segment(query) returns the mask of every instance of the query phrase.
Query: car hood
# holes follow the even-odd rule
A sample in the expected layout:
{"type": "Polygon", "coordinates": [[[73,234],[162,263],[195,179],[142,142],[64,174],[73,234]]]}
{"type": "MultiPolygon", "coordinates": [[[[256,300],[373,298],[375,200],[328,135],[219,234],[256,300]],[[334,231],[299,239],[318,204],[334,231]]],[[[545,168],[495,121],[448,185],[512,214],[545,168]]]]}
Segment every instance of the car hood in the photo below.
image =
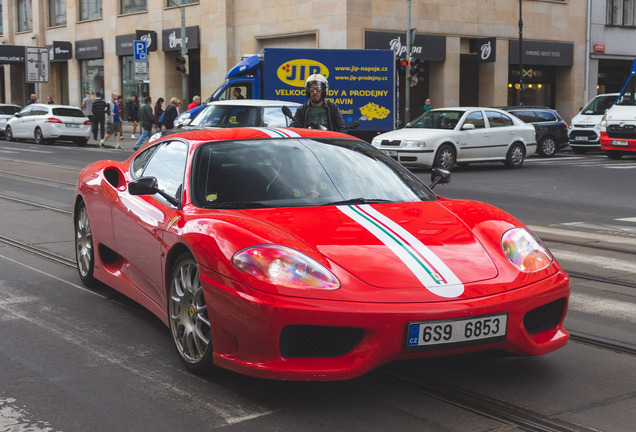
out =
{"type": "Polygon", "coordinates": [[[603,114],[596,115],[586,114],[579,114],[572,118],[571,122],[573,125],[577,124],[592,125],[596,125],[600,124],[603,114]]]}
{"type": "MultiPolygon", "coordinates": [[[[468,226],[450,210],[436,201],[428,202],[370,205],[364,205],[246,210],[247,214],[292,235],[308,246],[317,251],[330,261],[365,283],[380,288],[419,288],[423,286],[437,296],[446,297],[456,297],[462,293],[464,285],[495,278],[499,273],[487,249],[476,237],[468,226]]],[[[490,252],[503,255],[500,250],[490,252]]]]}
{"type": "Polygon", "coordinates": [[[405,128],[388,132],[381,134],[374,138],[376,140],[380,139],[383,140],[420,140],[424,138],[432,138],[444,136],[450,136],[448,135],[456,132],[454,130],[446,129],[410,128],[405,128]]]}
{"type": "Polygon", "coordinates": [[[611,109],[606,112],[607,120],[612,121],[636,121],[636,111],[633,106],[626,106],[614,105],[611,109]]]}

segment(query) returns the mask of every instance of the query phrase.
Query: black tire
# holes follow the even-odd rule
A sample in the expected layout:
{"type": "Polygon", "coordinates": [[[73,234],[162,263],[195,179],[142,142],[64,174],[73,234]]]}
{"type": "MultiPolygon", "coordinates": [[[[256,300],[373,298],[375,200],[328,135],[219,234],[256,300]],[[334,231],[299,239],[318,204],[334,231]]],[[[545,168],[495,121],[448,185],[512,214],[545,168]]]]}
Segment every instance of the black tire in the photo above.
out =
{"type": "Polygon", "coordinates": [[[587,150],[586,148],[576,147],[571,147],[573,152],[573,153],[578,154],[584,154],[588,151],[587,150]]]}
{"type": "Polygon", "coordinates": [[[34,135],[35,143],[38,144],[47,144],[47,143],[43,136],[41,129],[38,127],[35,128],[34,135]]]}
{"type": "Polygon", "coordinates": [[[87,210],[85,203],[81,202],[78,206],[76,211],[74,224],[75,228],[75,241],[76,261],[80,278],[85,286],[93,286],[97,283],[94,277],[95,253],[95,245],[93,241],[92,232],[87,210]]]}
{"type": "Polygon", "coordinates": [[[521,167],[525,158],[525,148],[522,144],[518,143],[513,143],[510,147],[507,153],[506,158],[504,163],[507,168],[514,169],[521,167]]]}
{"type": "Polygon", "coordinates": [[[199,374],[209,373],[214,369],[210,322],[199,276],[198,264],[188,251],[180,255],[174,263],[170,276],[170,283],[168,299],[168,317],[172,338],[179,356],[182,361],[190,371],[199,374]]]}
{"type": "Polygon", "coordinates": [[[623,152],[621,151],[608,150],[607,149],[606,154],[609,159],[615,160],[619,160],[623,156],[623,152]]]}
{"type": "Polygon", "coordinates": [[[451,171],[454,166],[456,162],[456,157],[455,152],[451,145],[447,144],[442,144],[438,149],[433,163],[433,167],[445,169],[451,171]]]}
{"type": "Polygon", "coordinates": [[[15,141],[15,139],[13,136],[12,130],[10,126],[7,126],[5,130],[5,137],[7,141],[15,141]]]}
{"type": "Polygon", "coordinates": [[[537,152],[540,156],[545,157],[553,157],[556,152],[557,148],[557,144],[554,138],[550,136],[546,136],[540,140],[537,146],[537,152]]]}

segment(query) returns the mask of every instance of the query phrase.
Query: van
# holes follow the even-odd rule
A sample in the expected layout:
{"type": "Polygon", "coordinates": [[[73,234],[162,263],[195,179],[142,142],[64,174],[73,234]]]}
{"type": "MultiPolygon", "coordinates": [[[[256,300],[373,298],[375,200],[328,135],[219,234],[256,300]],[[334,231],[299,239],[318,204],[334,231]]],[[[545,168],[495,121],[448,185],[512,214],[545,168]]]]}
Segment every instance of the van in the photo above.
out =
{"type": "Polygon", "coordinates": [[[590,149],[600,150],[601,146],[600,141],[600,131],[602,118],[605,113],[615,102],[619,95],[619,93],[600,94],[590,100],[586,106],[570,121],[569,140],[570,146],[575,154],[583,154],[590,149]]]}

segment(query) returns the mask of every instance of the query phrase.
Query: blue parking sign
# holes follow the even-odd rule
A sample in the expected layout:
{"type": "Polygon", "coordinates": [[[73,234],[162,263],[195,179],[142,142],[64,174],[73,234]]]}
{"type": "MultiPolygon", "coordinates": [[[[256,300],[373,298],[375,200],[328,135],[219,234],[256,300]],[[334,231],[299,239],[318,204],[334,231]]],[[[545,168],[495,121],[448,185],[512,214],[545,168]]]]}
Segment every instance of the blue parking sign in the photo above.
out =
{"type": "Polygon", "coordinates": [[[142,40],[134,40],[133,43],[134,57],[134,61],[147,61],[147,48],[146,41],[142,40]]]}

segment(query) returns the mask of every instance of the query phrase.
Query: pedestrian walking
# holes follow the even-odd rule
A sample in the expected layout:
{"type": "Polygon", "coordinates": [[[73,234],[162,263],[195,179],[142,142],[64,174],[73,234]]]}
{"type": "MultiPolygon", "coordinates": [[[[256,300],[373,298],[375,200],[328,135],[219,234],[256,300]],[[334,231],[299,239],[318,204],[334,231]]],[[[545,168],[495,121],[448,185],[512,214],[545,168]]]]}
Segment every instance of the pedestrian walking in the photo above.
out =
{"type": "Polygon", "coordinates": [[[118,96],[115,92],[111,94],[111,99],[108,103],[106,126],[106,135],[100,142],[100,148],[104,148],[106,142],[111,136],[115,135],[116,143],[115,149],[122,149],[120,145],[122,127],[120,114],[120,110],[118,102],[118,96]]]}
{"type": "Polygon", "coordinates": [[[181,102],[178,98],[174,97],[170,99],[170,104],[166,108],[164,116],[163,124],[167,130],[174,128],[174,120],[178,117],[179,113],[178,109],[181,104],[181,102]]]}
{"type": "MultiPolygon", "coordinates": [[[[92,125],[94,116],[92,110],[93,104],[95,100],[91,95],[90,92],[86,92],[85,97],[82,102],[81,108],[84,113],[88,118],[90,121],[92,125]]],[[[94,136],[95,138],[95,133],[94,136]]]]}
{"type": "Polygon", "coordinates": [[[96,97],[92,105],[93,121],[92,127],[93,139],[97,140],[98,129],[100,133],[100,140],[103,140],[105,136],[105,123],[106,111],[108,107],[106,101],[102,97],[101,92],[95,92],[96,97]]]}
{"type": "Polygon", "coordinates": [[[154,106],[154,115],[157,127],[157,131],[161,130],[162,126],[159,120],[164,111],[163,107],[164,99],[160,96],[154,106]]]}
{"type": "Polygon", "coordinates": [[[139,109],[139,122],[141,131],[140,136],[138,140],[134,145],[133,150],[137,151],[143,143],[146,138],[150,138],[152,131],[153,125],[156,124],[153,111],[151,104],[152,100],[150,96],[147,96],[144,100],[144,102],[139,109]]]}
{"type": "Polygon", "coordinates": [[[131,138],[133,139],[137,138],[136,134],[137,128],[139,121],[139,114],[140,106],[139,101],[137,95],[133,95],[131,99],[128,103],[126,107],[127,119],[129,123],[132,122],[133,124],[133,130],[131,138]]]}

